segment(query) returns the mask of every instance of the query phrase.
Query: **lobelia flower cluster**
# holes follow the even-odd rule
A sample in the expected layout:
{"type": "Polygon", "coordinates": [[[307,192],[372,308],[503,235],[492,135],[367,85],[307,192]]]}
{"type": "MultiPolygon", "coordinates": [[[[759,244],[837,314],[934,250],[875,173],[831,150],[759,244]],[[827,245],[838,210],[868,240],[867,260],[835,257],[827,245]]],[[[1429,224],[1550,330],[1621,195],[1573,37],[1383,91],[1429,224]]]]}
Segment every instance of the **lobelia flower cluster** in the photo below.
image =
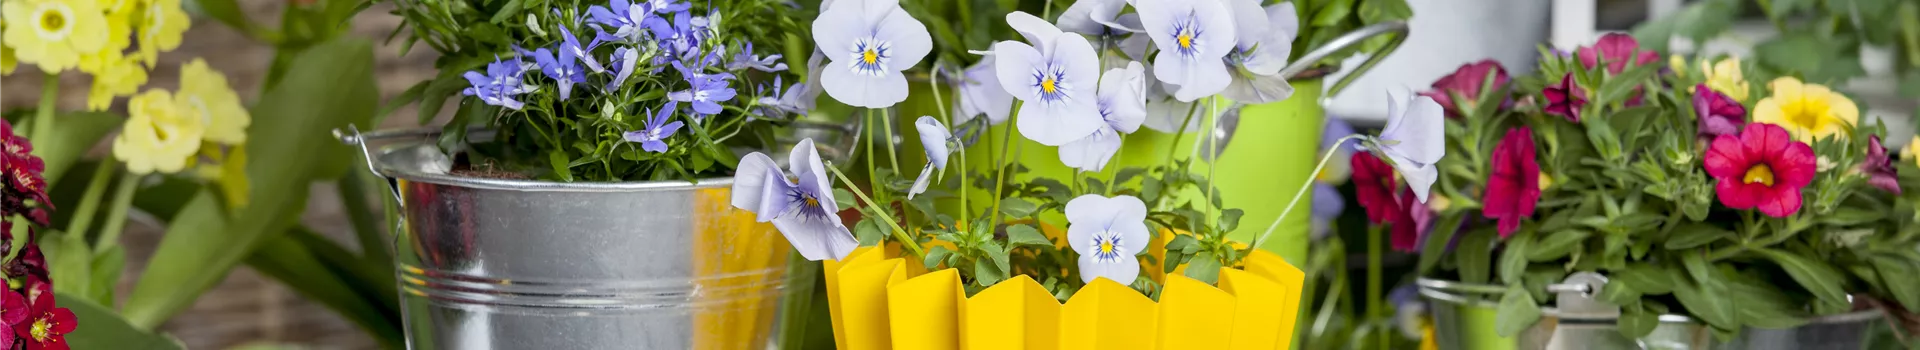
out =
{"type": "Polygon", "coordinates": [[[1678,312],[1701,320],[1724,336],[1744,327],[1776,328],[1800,324],[1815,316],[1847,312],[1872,305],[1920,306],[1920,291],[1885,277],[1920,272],[1920,255],[1912,251],[1920,236],[1901,173],[1913,174],[1915,164],[1895,162],[1881,139],[1885,127],[1860,119],[1859,108],[1847,97],[1823,85],[1745,64],[1738,58],[1689,60],[1675,55],[1667,64],[1627,35],[1609,34],[1565,57],[1542,50],[1539,76],[1510,77],[1492,60],[1465,65],[1422,95],[1446,98],[1448,138],[1442,146],[1455,156],[1442,161],[1430,206],[1407,206],[1395,195],[1397,184],[1372,157],[1354,156],[1354,177],[1371,221],[1393,225],[1396,249],[1454,257],[1451,264],[1423,263],[1420,270],[1428,277],[1504,285],[1500,332],[1513,335],[1534,322],[1553,295],[1542,288],[1576,272],[1597,272],[1613,278],[1599,298],[1622,308],[1621,333],[1635,338],[1649,333],[1657,315],[1678,312]],[[1765,85],[1749,84],[1747,76],[1771,77],[1765,85]]]}
{"type": "MultiPolygon", "coordinates": [[[[1021,39],[991,43],[980,61],[957,72],[955,105],[936,109],[958,114],[920,117],[912,124],[928,161],[909,182],[912,169],[869,169],[869,184],[856,184],[830,162],[823,162],[810,139],[790,151],[784,172],[775,158],[756,152],[745,157],[734,179],[732,205],[775,225],[801,254],[811,260],[840,259],[860,246],[896,244],[930,269],[957,268],[970,291],[981,289],[1014,275],[1028,274],[1063,300],[1079,287],[1105,279],[1153,294],[1156,276],[1187,266],[1186,276],[1213,283],[1219,268],[1235,266],[1250,245],[1224,238],[1238,227],[1239,209],[1218,208],[1217,190],[1183,204],[1173,198],[1184,189],[1204,189],[1205,178],[1192,171],[1189,160],[1155,167],[1108,168],[1127,135],[1158,122],[1170,133],[1194,123],[1199,103],[1222,97],[1248,103],[1279,101],[1292,93],[1279,71],[1284,66],[1299,23],[1291,3],[1263,7],[1253,0],[1086,0],[1066,9],[1055,24],[1026,12],[1009,12],[1005,21],[1021,39]],[[937,187],[956,151],[967,147],[986,127],[1010,121],[1004,141],[1017,129],[1020,137],[1055,149],[1059,163],[1076,171],[1072,179],[1010,179],[1028,170],[1000,153],[992,170],[962,173],[963,183],[937,187]],[[966,192],[990,192],[983,208],[967,206],[966,192]],[[1183,112],[1153,113],[1155,99],[1180,104],[1183,112]],[[957,192],[962,212],[937,210],[935,200],[953,200],[957,192]],[[1056,212],[1065,219],[1063,231],[1041,215],[1056,212]],[[862,218],[849,224],[836,212],[854,210],[862,218]],[[1164,249],[1149,249],[1156,240],[1167,242],[1164,249]]],[[[828,64],[821,66],[824,93],[850,106],[885,108],[908,98],[903,73],[923,60],[932,43],[924,27],[892,0],[837,0],[825,5],[814,25],[814,39],[828,64]]],[[[1443,155],[1442,108],[1423,97],[1396,115],[1388,130],[1379,135],[1356,135],[1329,142],[1335,147],[1358,139],[1366,152],[1391,160],[1386,176],[1398,172],[1420,185],[1405,196],[1423,201],[1443,155]]],[[[885,162],[871,161],[868,167],[889,168],[885,162]]]]}

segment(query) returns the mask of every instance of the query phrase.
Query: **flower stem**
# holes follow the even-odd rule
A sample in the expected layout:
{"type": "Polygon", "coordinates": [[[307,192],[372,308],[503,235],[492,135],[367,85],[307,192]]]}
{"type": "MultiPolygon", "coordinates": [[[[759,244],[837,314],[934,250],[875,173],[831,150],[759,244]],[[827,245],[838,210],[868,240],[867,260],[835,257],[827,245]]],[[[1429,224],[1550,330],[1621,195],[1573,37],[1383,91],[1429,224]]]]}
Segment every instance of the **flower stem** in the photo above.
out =
{"type": "Polygon", "coordinates": [[[88,186],[73,216],[73,224],[69,225],[68,233],[84,237],[93,224],[101,199],[107,188],[107,182],[115,173],[118,167],[110,157],[101,162],[96,168],[94,173],[88,182],[88,186]]]}
{"type": "MultiPolygon", "coordinates": [[[[1172,166],[1175,161],[1174,157],[1177,151],[1179,144],[1192,120],[1194,113],[1199,105],[1198,103],[1193,103],[1189,108],[1179,127],[1173,136],[1174,138],[1168,148],[1167,154],[1165,157],[1165,166],[1168,172],[1176,171],[1172,166]]],[[[1163,209],[1174,195],[1168,194],[1163,194],[1156,202],[1155,207],[1158,209],[1163,209]]]]}
{"type": "Polygon", "coordinates": [[[1322,158],[1290,201],[1280,216],[1275,219],[1263,233],[1254,240],[1249,249],[1258,249],[1297,205],[1299,201],[1311,187],[1315,178],[1323,169],[1332,156],[1339,153],[1333,151],[1348,141],[1364,137],[1357,134],[1339,139],[1329,147],[1322,158]]]}
{"type": "MultiPolygon", "coordinates": [[[[893,126],[890,110],[885,109],[881,109],[881,120],[885,133],[885,137],[884,141],[888,152],[888,160],[891,168],[895,174],[899,174],[898,158],[894,140],[896,131],[893,126]]],[[[868,115],[873,113],[871,108],[868,115]]]]}
{"type": "Polygon", "coordinates": [[[825,167],[844,184],[848,186],[849,190],[868,205],[871,210],[885,223],[892,228],[892,236],[903,245],[917,261],[924,260],[924,250],[916,241],[907,236],[907,232],[898,225],[878,202],[874,202],[863,192],[853,185],[852,181],[836,168],[830,165],[825,167]]]}
{"type": "Polygon", "coordinates": [[[51,142],[46,139],[50,136],[59,93],[59,76],[55,74],[46,74],[42,83],[42,93],[34,119],[33,127],[30,136],[30,141],[51,142]]]}
{"type": "MultiPolygon", "coordinates": [[[[1102,193],[1103,196],[1110,196],[1120,184],[1117,183],[1117,174],[1121,171],[1120,167],[1114,166],[1116,167],[1109,168],[1108,179],[1105,193],[1102,193]]],[[[1113,159],[1121,159],[1120,156],[1124,154],[1125,147],[1123,146],[1117,150],[1114,156],[1109,161],[1110,164],[1113,159]]],[[[1120,144],[1124,145],[1126,134],[1124,133],[1119,133],[1120,144]]]]}
{"type": "Polygon", "coordinates": [[[98,240],[94,246],[95,254],[103,253],[107,251],[118,243],[118,238],[122,233],[127,217],[127,213],[134,195],[142,176],[130,174],[123,177],[115,189],[115,193],[107,217],[108,221],[105,222],[98,240]]]}
{"type": "MultiPolygon", "coordinates": [[[[1203,135],[1206,141],[1208,167],[1206,192],[1207,202],[1201,206],[1205,208],[1206,220],[1212,223],[1211,227],[1218,228],[1218,219],[1213,215],[1215,188],[1214,182],[1215,168],[1219,156],[1217,146],[1217,133],[1219,133],[1218,104],[1219,97],[1209,98],[1209,113],[1207,117],[1209,121],[1209,132],[1203,135]]],[[[1215,236],[1224,236],[1224,232],[1215,232],[1215,236]]],[[[1196,160],[1201,157],[1191,157],[1196,160]]]]}
{"type": "MultiPolygon", "coordinates": [[[[866,161],[864,162],[866,166],[870,189],[876,191],[880,190],[880,179],[877,175],[875,168],[877,164],[875,160],[873,142],[875,135],[871,110],[869,110],[868,117],[863,120],[863,130],[867,130],[867,134],[861,140],[864,144],[866,161]]],[[[849,182],[849,188],[855,187],[849,182]]]]}
{"type": "MultiPolygon", "coordinates": [[[[992,230],[996,229],[1002,217],[998,210],[1000,206],[1002,192],[1005,186],[1006,165],[1009,161],[1008,154],[1012,137],[1013,124],[1007,123],[1006,130],[1002,135],[999,160],[994,170],[996,179],[993,198],[989,199],[993,202],[990,212],[986,215],[991,215],[993,219],[988,229],[992,230]]],[[[1013,108],[1015,112],[1008,122],[1013,122],[1012,118],[1018,118],[1017,112],[1022,102],[1016,102],[1013,108]]]]}
{"type": "MultiPolygon", "coordinates": [[[[1383,243],[1381,237],[1383,233],[1379,226],[1369,227],[1367,247],[1368,252],[1367,281],[1367,291],[1368,295],[1366,312],[1368,322],[1379,320],[1384,309],[1382,295],[1382,269],[1383,243]]],[[[1387,332],[1375,332],[1377,348],[1387,348],[1387,332]]]]}

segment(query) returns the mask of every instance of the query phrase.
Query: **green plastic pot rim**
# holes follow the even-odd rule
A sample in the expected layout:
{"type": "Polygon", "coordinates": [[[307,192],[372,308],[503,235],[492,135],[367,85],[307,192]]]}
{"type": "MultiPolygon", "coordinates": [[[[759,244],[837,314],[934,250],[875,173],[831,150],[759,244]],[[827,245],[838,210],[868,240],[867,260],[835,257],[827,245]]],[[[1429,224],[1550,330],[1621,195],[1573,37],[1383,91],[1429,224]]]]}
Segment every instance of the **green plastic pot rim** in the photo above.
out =
{"type": "MultiPolygon", "coordinates": [[[[1482,299],[1474,299],[1453,292],[1485,294],[1496,294],[1503,293],[1507,287],[1488,284],[1478,284],[1423,278],[1418,278],[1415,283],[1419,288],[1419,293],[1426,298],[1441,302],[1472,307],[1489,308],[1497,308],[1497,303],[1482,299]]],[[[1869,321],[1876,318],[1884,317],[1884,311],[1877,308],[1846,313],[1820,316],[1809,318],[1807,324],[1824,323],[1847,323],[1869,321]]],[[[1596,318],[1562,314],[1555,307],[1542,306],[1542,314],[1556,318],[1582,320],[1612,320],[1616,318],[1596,318]]],[[[1700,323],[1689,316],[1674,314],[1662,314],[1657,319],[1663,323],[1700,323]]]]}

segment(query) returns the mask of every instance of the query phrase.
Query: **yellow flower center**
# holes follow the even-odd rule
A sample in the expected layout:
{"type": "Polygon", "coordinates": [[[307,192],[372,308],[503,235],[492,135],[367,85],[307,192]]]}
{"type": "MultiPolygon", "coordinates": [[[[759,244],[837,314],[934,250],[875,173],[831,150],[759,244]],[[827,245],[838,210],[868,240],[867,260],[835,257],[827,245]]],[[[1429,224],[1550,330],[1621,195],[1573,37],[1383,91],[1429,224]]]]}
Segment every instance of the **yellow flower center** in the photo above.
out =
{"type": "Polygon", "coordinates": [[[806,206],[814,207],[820,205],[818,199],[812,196],[803,196],[803,200],[806,206]]]}
{"type": "Polygon", "coordinates": [[[1182,32],[1177,38],[1178,42],[1181,48],[1192,48],[1192,40],[1193,38],[1191,33],[1186,33],[1182,32]]]}
{"type": "Polygon", "coordinates": [[[862,60],[865,64],[869,65],[873,65],[877,64],[878,57],[877,52],[871,49],[869,49],[862,52],[862,60]]]}
{"type": "Polygon", "coordinates": [[[52,325],[47,318],[41,318],[36,320],[30,329],[30,335],[37,341],[46,341],[49,337],[52,325]]]}
{"type": "Polygon", "coordinates": [[[1768,186],[1773,186],[1775,179],[1774,174],[1768,166],[1764,164],[1759,164],[1750,168],[1744,176],[1742,182],[1748,184],[1759,183],[1768,186]]]}
{"type": "Polygon", "coordinates": [[[1804,98],[1787,102],[1783,107],[1785,120],[1790,126],[1816,132],[1825,128],[1830,119],[1826,113],[1831,109],[1829,102],[1824,99],[1804,98]]]}
{"type": "Polygon", "coordinates": [[[1041,89],[1046,93],[1050,94],[1055,93],[1059,90],[1055,79],[1051,78],[1045,78],[1041,83],[1041,89]]]}
{"type": "Polygon", "coordinates": [[[71,17],[73,9],[64,3],[52,2],[44,3],[38,8],[39,14],[38,18],[39,26],[38,36],[47,41],[64,41],[72,29],[71,17]]]}
{"type": "Polygon", "coordinates": [[[1100,253],[1105,254],[1109,254],[1113,253],[1115,248],[1112,241],[1101,241],[1099,248],[1100,253]]]}
{"type": "Polygon", "coordinates": [[[42,30],[51,32],[55,31],[59,31],[65,28],[66,20],[64,14],[58,11],[44,11],[40,19],[42,30]]]}

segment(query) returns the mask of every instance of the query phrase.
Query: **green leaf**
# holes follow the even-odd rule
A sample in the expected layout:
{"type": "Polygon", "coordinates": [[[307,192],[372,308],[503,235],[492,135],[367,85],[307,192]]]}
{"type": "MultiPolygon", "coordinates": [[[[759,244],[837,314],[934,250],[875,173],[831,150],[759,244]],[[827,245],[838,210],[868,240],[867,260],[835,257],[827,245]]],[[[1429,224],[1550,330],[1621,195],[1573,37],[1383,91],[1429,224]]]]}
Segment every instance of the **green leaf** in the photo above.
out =
{"type": "Polygon", "coordinates": [[[1653,264],[1637,264],[1623,270],[1612,271],[1611,281],[1609,285],[1619,284],[1628,286],[1643,294],[1656,295],[1671,293],[1672,286],[1675,282],[1663,268],[1653,264]]]}
{"type": "Polygon", "coordinates": [[[1455,250],[1456,265],[1464,283],[1486,283],[1490,278],[1490,272],[1491,252],[1493,240],[1497,238],[1496,233],[1491,227],[1485,227],[1468,232],[1466,236],[1462,238],[1455,250]]]}
{"type": "Polygon", "coordinates": [[[258,25],[250,21],[246,12],[239,7],[235,0],[198,0],[194,2],[203,13],[232,28],[256,38],[261,38],[255,32],[260,29],[258,25]]]}
{"type": "Polygon", "coordinates": [[[114,301],[114,287],[117,283],[125,266],[125,250],[123,245],[114,245],[103,252],[95,255],[92,262],[91,281],[93,287],[92,301],[106,305],[112,305],[114,301]]]}
{"type": "Polygon", "coordinates": [[[996,267],[1003,277],[1009,276],[1008,272],[1010,271],[1011,267],[1010,257],[1006,248],[995,242],[990,241],[981,245],[980,249],[986,253],[993,264],[996,267]]]}
{"type": "Polygon", "coordinates": [[[1186,276],[1209,284],[1213,284],[1217,282],[1221,265],[1218,258],[1211,252],[1201,252],[1189,262],[1184,274],[1186,276]]]}
{"type": "Polygon", "coordinates": [[[833,188],[833,197],[837,206],[837,211],[842,211],[853,208],[858,206],[858,202],[855,201],[855,196],[847,190],[842,188],[833,188]]]}
{"type": "Polygon", "coordinates": [[[1847,294],[1842,288],[1846,277],[1838,270],[1820,261],[1807,258],[1778,250],[1761,248],[1752,250],[1761,254],[1774,261],[1804,288],[1820,299],[1830,302],[1843,303],[1848,303],[1847,294]]]}
{"type": "Polygon", "coordinates": [[[1035,246],[1052,246],[1053,242],[1042,233],[1030,225],[1020,224],[1006,227],[1009,241],[1009,246],[1014,247],[1026,246],[1030,245],[1035,246]]]}
{"type": "Polygon", "coordinates": [[[1859,60],[1857,47],[1846,40],[1828,37],[1822,37],[1809,31],[1787,33],[1777,38],[1761,43],[1754,48],[1754,56],[1760,65],[1786,73],[1797,73],[1803,76],[1808,83],[1829,83],[1863,75],[1865,71],[1859,60]]]}
{"type": "Polygon", "coordinates": [[[1008,198],[1001,201],[1001,212],[1007,216],[1013,218],[1027,218],[1038,209],[1034,203],[1020,198],[1008,198]]]}
{"type": "Polygon", "coordinates": [[[565,151],[557,149],[548,153],[548,158],[551,168],[553,176],[559,181],[564,182],[570,182],[574,181],[570,168],[570,160],[565,151]]]}
{"type": "Polygon", "coordinates": [[[1511,285],[1520,283],[1525,272],[1528,260],[1526,257],[1533,239],[1534,232],[1523,231],[1509,238],[1506,244],[1506,248],[1501,254],[1498,269],[1502,283],[1511,285]]]}
{"type": "Polygon", "coordinates": [[[501,9],[492,16],[489,22],[497,24],[516,19],[515,17],[523,10],[523,0],[509,0],[501,9]]]}
{"type": "Polygon", "coordinates": [[[1454,236],[1459,230],[1461,221],[1465,218],[1464,212],[1447,215],[1440,219],[1429,234],[1419,256],[1417,274],[1426,275],[1439,265],[1440,258],[1447,255],[1446,249],[1449,243],[1453,241],[1454,236]]]}
{"type": "Polygon", "coordinates": [[[1673,287],[1673,294],[1681,303],[1689,313],[1696,316],[1715,328],[1730,329],[1738,329],[1737,315],[1725,290],[1715,278],[1711,277],[1714,273],[1699,254],[1685,254],[1682,259],[1685,266],[1685,273],[1675,269],[1676,278],[1673,287]]]}
{"type": "MultiPolygon", "coordinates": [[[[424,126],[432,122],[443,108],[447,99],[452,97],[461,90],[466,81],[460,75],[463,70],[479,67],[478,65],[466,67],[460,67],[456,66],[442,67],[442,73],[437,77],[424,89],[419,102],[417,117],[418,124],[424,126]]],[[[457,126],[464,130],[464,123],[449,123],[449,126],[457,126]]]]}
{"type": "Polygon", "coordinates": [[[1840,226],[1846,226],[1862,224],[1876,221],[1885,217],[1885,212],[1863,208],[1852,206],[1836,208],[1832,213],[1818,216],[1818,222],[1826,224],[1840,226]]]}
{"type": "Polygon", "coordinates": [[[427,88],[435,82],[434,80],[425,80],[415,84],[394,97],[383,103],[380,106],[376,111],[374,120],[372,125],[380,125],[389,116],[394,112],[403,107],[420,101],[427,88]]]}
{"type": "Polygon", "coordinates": [[[1235,208],[1237,209],[1228,209],[1221,211],[1218,223],[1220,232],[1232,232],[1236,229],[1238,224],[1244,214],[1244,210],[1235,208]]]}
{"type": "Polygon", "coordinates": [[[1358,11],[1360,19],[1366,23],[1379,23],[1394,20],[1402,20],[1410,18],[1415,14],[1405,0],[1368,0],[1361,3],[1358,11]]]}
{"type": "Polygon", "coordinates": [[[1639,339],[1648,335],[1655,329],[1658,324],[1658,314],[1648,311],[1642,306],[1636,305],[1633,307],[1622,307],[1621,313],[1617,326],[1617,330],[1624,336],[1631,339],[1639,339]]]}
{"type": "Polygon", "coordinates": [[[941,262],[954,253],[945,246],[932,246],[928,251],[923,262],[924,265],[927,269],[932,270],[937,268],[941,262]]]}
{"type": "Polygon", "coordinates": [[[57,232],[42,232],[39,240],[49,266],[50,280],[61,282],[54,284],[56,291],[85,296],[95,295],[91,275],[93,257],[90,249],[84,238],[76,235],[57,232]]]}
{"type": "Polygon", "coordinates": [[[268,238],[261,247],[248,256],[246,262],[248,266],[287,285],[307,299],[321,303],[369,333],[377,340],[390,347],[398,346],[404,342],[398,309],[397,292],[390,284],[385,290],[356,290],[356,287],[371,287],[378,279],[392,280],[392,272],[388,271],[384,274],[377,272],[370,276],[358,266],[364,262],[354,258],[336,243],[309,232],[293,232],[268,238]],[[323,257],[329,249],[333,254],[346,256],[323,257]],[[317,239],[300,239],[297,235],[306,235],[317,239]]]}
{"type": "Polygon", "coordinates": [[[123,312],[137,328],[152,329],[191,304],[204,291],[225,278],[226,273],[272,234],[282,234],[305,205],[311,181],[317,176],[336,177],[318,173],[325,165],[312,160],[314,152],[331,152],[350,158],[352,149],[331,138],[327,131],[355,121],[366,121],[372,114],[378,86],[373,83],[371,46],[364,39],[342,36],[304,51],[291,60],[285,78],[262,94],[251,115],[274,117],[257,119],[249,128],[249,140],[263,140],[245,145],[251,160],[246,171],[253,184],[248,203],[228,221],[218,203],[218,193],[202,190],[174,217],[142,276],[127,299],[123,312]]]}
{"type": "Polygon", "coordinates": [[[1920,266],[1913,261],[1894,255],[1876,255],[1869,259],[1874,268],[1882,278],[1886,289],[1894,299],[1909,310],[1920,310],[1920,279],[1910,277],[1920,275],[1920,266]]]}
{"type": "MultiPolygon", "coordinates": [[[[101,112],[58,114],[49,140],[35,140],[33,153],[42,158],[45,168],[42,174],[51,186],[86,153],[96,145],[109,133],[121,126],[124,120],[120,115],[101,112]]],[[[27,130],[27,125],[22,124],[18,130],[27,130]]]]}
{"type": "Polygon", "coordinates": [[[1332,2],[1320,8],[1318,12],[1312,17],[1311,26],[1320,27],[1326,27],[1339,25],[1343,21],[1347,20],[1352,13],[1354,0],[1331,0],[1332,2]]]}
{"type": "Polygon", "coordinates": [[[72,311],[77,320],[76,329],[66,337],[69,347],[76,349],[154,350],[173,350],[186,349],[183,344],[169,336],[143,331],[130,324],[109,308],[96,304],[79,295],[55,291],[55,299],[59,301],[59,305],[72,311]]]}
{"type": "Polygon", "coordinates": [[[1540,319],[1542,313],[1535,299],[1520,284],[1514,284],[1509,286],[1498,303],[1496,310],[1495,329],[1497,334],[1503,337],[1512,337],[1530,327],[1540,319]]]}
{"type": "Polygon", "coordinates": [[[875,246],[880,244],[888,235],[885,229],[879,227],[878,220],[862,220],[854,225],[853,233],[861,246],[875,246]]]}
{"type": "Polygon", "coordinates": [[[1545,237],[1539,237],[1526,251],[1527,260],[1538,262],[1558,259],[1566,256],[1581,246],[1582,241],[1591,236],[1591,232],[1580,230],[1571,230],[1544,234],[1545,237]]]}
{"type": "Polygon", "coordinates": [[[1664,243],[1664,248],[1670,250],[1681,250],[1690,249],[1710,244],[1724,238],[1733,238],[1734,234],[1730,231],[1710,224],[1702,223],[1692,223],[1675,229],[1664,243]]]}
{"type": "Polygon", "coordinates": [[[974,276],[977,284],[984,286],[991,286],[1007,278],[1006,274],[996,267],[987,259],[976,259],[974,262],[974,276]]]}

